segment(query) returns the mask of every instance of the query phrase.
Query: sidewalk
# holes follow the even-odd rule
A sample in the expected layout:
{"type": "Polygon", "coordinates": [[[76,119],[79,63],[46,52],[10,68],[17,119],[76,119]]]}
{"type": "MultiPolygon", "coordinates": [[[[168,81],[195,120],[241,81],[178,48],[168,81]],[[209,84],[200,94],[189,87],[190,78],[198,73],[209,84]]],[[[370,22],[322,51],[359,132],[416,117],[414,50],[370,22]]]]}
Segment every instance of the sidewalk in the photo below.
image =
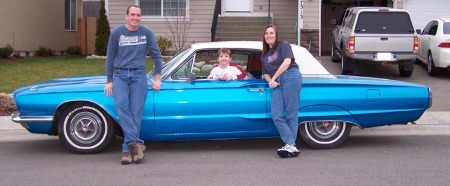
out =
{"type": "MultiPolygon", "coordinates": [[[[450,125],[450,112],[427,111],[426,111],[419,120],[415,121],[417,125],[450,125]]],[[[20,124],[12,122],[10,116],[0,116],[0,131],[9,130],[20,130],[24,129],[20,124]]]]}

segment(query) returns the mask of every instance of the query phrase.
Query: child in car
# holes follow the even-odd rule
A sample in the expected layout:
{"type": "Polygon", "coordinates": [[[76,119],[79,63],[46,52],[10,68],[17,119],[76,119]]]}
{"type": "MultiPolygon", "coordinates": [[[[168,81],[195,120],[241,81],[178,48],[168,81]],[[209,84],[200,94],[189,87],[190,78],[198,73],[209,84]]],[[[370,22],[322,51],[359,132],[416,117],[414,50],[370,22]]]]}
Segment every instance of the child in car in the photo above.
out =
{"type": "Polygon", "coordinates": [[[231,80],[242,79],[246,77],[246,73],[242,68],[235,64],[230,62],[232,59],[230,50],[226,48],[223,48],[219,49],[218,54],[217,61],[218,59],[218,64],[214,65],[214,66],[207,78],[210,79],[227,80],[225,81],[231,80]]]}

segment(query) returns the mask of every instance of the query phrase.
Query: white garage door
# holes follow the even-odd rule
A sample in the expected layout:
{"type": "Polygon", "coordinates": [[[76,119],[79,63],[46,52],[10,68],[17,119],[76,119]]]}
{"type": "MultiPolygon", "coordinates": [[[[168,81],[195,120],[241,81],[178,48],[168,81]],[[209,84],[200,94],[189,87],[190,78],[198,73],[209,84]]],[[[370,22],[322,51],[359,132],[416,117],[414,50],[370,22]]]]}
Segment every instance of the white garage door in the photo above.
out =
{"type": "Polygon", "coordinates": [[[409,11],[415,29],[419,29],[423,30],[423,29],[430,20],[445,16],[450,16],[450,0],[404,0],[403,10],[404,9],[405,9],[409,11]]]}

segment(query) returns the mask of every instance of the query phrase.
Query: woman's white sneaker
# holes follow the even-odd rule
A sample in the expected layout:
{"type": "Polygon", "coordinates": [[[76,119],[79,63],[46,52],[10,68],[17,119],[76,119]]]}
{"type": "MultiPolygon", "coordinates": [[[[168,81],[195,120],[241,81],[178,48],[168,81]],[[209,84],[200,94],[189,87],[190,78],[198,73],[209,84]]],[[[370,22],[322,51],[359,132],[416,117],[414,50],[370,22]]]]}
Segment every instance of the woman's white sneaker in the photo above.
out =
{"type": "Polygon", "coordinates": [[[286,144],[286,145],[279,149],[278,150],[277,152],[279,156],[283,158],[292,157],[297,157],[300,153],[300,152],[296,147],[296,146],[288,144],[286,144]]]}

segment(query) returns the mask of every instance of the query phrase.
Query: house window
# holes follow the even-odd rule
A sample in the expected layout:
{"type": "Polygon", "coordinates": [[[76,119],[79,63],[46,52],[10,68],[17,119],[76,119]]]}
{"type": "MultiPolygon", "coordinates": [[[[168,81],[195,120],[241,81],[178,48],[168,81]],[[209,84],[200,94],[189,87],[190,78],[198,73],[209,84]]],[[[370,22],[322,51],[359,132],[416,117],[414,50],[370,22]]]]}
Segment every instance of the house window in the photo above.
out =
{"type": "Polygon", "coordinates": [[[65,0],[65,30],[70,31],[76,31],[76,0],[65,0]]]}
{"type": "Polygon", "coordinates": [[[100,1],[83,1],[82,4],[82,17],[98,17],[99,15],[100,5],[101,7],[100,1]]]}
{"type": "Polygon", "coordinates": [[[186,9],[187,5],[186,0],[140,0],[139,4],[140,4],[141,9],[142,13],[142,16],[157,16],[162,17],[179,16],[181,17],[186,16],[186,9]]]}

